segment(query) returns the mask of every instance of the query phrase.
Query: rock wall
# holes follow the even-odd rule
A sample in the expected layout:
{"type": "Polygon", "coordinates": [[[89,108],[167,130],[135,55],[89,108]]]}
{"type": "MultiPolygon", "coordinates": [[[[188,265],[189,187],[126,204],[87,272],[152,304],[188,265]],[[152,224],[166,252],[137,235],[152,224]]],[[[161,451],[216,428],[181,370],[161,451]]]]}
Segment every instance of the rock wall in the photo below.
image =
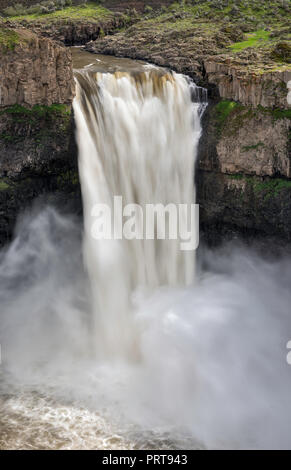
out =
{"type": "Polygon", "coordinates": [[[106,34],[110,35],[118,29],[130,24],[132,20],[124,15],[116,15],[109,18],[98,21],[89,18],[85,20],[72,20],[68,19],[64,20],[57,20],[48,22],[38,21],[28,22],[22,19],[21,23],[24,27],[28,28],[34,32],[39,37],[46,37],[62,43],[67,46],[84,45],[90,41],[94,41],[106,34]]]}
{"type": "MultiPolygon", "coordinates": [[[[13,30],[14,43],[0,49],[0,106],[10,106],[16,104],[31,106],[36,104],[43,105],[50,105],[54,103],[71,103],[74,95],[74,83],[70,51],[64,47],[52,41],[39,37],[33,33],[23,28],[18,28],[13,30]]],[[[10,31],[5,25],[3,32],[10,31]]]]}
{"type": "Polygon", "coordinates": [[[6,242],[12,234],[16,218],[35,199],[41,196],[48,201],[52,201],[60,207],[72,204],[79,212],[81,207],[77,165],[77,154],[74,138],[74,123],[72,113],[72,101],[74,94],[74,85],[70,50],[47,39],[39,38],[30,32],[23,29],[11,30],[6,26],[0,30],[5,33],[5,43],[0,44],[0,87],[1,91],[0,122],[0,245],[6,242]]]}
{"type": "Polygon", "coordinates": [[[207,138],[203,137],[203,149],[201,147],[200,168],[207,171],[214,170],[228,174],[238,174],[275,177],[291,178],[291,166],[290,143],[289,139],[291,110],[287,111],[274,110],[267,108],[252,108],[243,106],[231,101],[219,102],[216,106],[210,106],[206,132],[207,138]],[[229,112],[227,116],[223,115],[229,112]]]}
{"type": "Polygon", "coordinates": [[[275,237],[291,241],[291,172],[290,111],[245,107],[233,102],[221,102],[215,105],[210,105],[203,122],[204,131],[200,144],[200,154],[197,180],[200,209],[201,225],[206,238],[209,242],[214,243],[221,237],[239,235],[249,236],[275,237]]]}
{"type": "Polygon", "coordinates": [[[80,212],[81,206],[80,190],[77,165],[77,152],[74,139],[74,125],[70,106],[56,105],[52,107],[38,107],[31,109],[17,106],[0,111],[0,245],[5,243],[11,237],[17,216],[36,199],[42,197],[45,201],[56,205],[59,209],[69,207],[75,212],[80,212]]]}
{"type": "Polygon", "coordinates": [[[245,105],[256,107],[260,105],[264,107],[276,107],[285,108],[288,106],[287,99],[287,84],[291,79],[291,70],[287,70],[264,73],[259,75],[245,71],[240,67],[231,66],[225,63],[220,63],[213,59],[208,59],[203,62],[206,74],[206,79],[208,83],[218,87],[220,97],[240,102],[245,105]]]}

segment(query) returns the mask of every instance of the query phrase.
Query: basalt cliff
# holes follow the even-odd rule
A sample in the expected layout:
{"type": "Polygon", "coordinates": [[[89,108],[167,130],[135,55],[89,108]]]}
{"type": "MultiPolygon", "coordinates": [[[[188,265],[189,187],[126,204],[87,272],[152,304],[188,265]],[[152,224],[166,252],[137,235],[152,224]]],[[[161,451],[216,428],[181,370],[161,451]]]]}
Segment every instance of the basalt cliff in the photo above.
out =
{"type": "Polygon", "coordinates": [[[278,237],[283,241],[291,241],[291,167],[290,120],[291,88],[289,3],[280,1],[272,1],[272,8],[259,0],[249,1],[247,5],[233,0],[209,1],[199,0],[179,3],[163,2],[103,2],[102,7],[91,1],[82,6],[75,5],[43,14],[25,14],[6,17],[1,24],[0,107],[0,237],[2,241],[10,235],[17,213],[39,195],[58,194],[62,199],[76,201],[79,197],[79,190],[71,106],[74,93],[73,73],[70,51],[63,46],[83,44],[91,52],[141,59],[184,73],[208,90],[209,105],[203,119],[203,129],[196,174],[201,225],[208,241],[214,243],[222,237],[231,237],[238,234],[250,237],[265,236],[278,237]]]}
{"type": "Polygon", "coordinates": [[[30,31],[20,27],[12,29],[2,24],[0,28],[1,33],[0,54],[0,185],[0,242],[3,243],[11,236],[17,215],[33,202],[38,197],[42,196],[48,200],[68,201],[68,193],[74,205],[78,199],[78,191],[77,162],[73,128],[74,124],[72,116],[72,101],[74,94],[74,83],[70,50],[50,40],[39,37],[30,31]]]}

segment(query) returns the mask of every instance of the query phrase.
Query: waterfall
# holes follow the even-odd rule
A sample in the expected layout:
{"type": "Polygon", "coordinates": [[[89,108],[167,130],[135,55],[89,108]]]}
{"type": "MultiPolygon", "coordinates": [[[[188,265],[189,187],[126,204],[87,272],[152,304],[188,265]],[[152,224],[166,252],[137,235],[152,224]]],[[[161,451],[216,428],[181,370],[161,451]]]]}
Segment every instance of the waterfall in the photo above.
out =
{"type": "MultiPolygon", "coordinates": [[[[93,312],[92,327],[98,335],[98,348],[105,354],[131,354],[137,341],[133,318],[134,307],[139,296],[163,286],[189,285],[194,281],[195,251],[181,251],[178,240],[146,240],[142,239],[128,240],[97,240],[92,237],[93,207],[101,203],[113,208],[115,196],[121,196],[123,205],[136,204],[143,207],[147,204],[190,204],[195,202],[194,168],[201,128],[200,118],[206,102],[204,90],[196,86],[182,75],[146,66],[143,71],[105,73],[82,70],[75,73],[77,89],[74,105],[79,153],[79,168],[84,210],[84,260],[91,284],[93,312]]],[[[117,226],[121,220],[115,220],[117,226]]]]}

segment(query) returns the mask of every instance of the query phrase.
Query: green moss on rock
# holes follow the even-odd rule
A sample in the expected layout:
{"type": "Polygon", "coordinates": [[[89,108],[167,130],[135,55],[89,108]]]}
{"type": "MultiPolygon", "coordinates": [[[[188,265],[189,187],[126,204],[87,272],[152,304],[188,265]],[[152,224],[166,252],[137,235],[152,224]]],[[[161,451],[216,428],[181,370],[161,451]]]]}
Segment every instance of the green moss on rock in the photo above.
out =
{"type": "Polygon", "coordinates": [[[50,106],[40,105],[36,105],[31,108],[26,107],[21,105],[16,104],[6,108],[0,111],[0,116],[4,114],[9,114],[16,117],[19,116],[36,119],[37,118],[49,118],[53,116],[70,116],[71,112],[71,108],[69,105],[61,104],[54,104],[50,106]]]}
{"type": "Polygon", "coordinates": [[[0,191],[5,191],[9,189],[10,187],[10,186],[4,179],[0,179],[0,191]]]}
{"type": "Polygon", "coordinates": [[[260,142],[259,142],[256,144],[245,146],[242,147],[242,152],[247,152],[251,150],[257,150],[262,147],[264,147],[264,143],[260,142]]]}
{"type": "Polygon", "coordinates": [[[17,44],[19,44],[20,40],[19,34],[14,30],[8,29],[9,28],[4,28],[0,26],[0,51],[5,53],[5,52],[14,50],[17,44]]]}
{"type": "Polygon", "coordinates": [[[245,192],[247,187],[251,189],[255,197],[265,200],[267,199],[279,197],[282,191],[290,191],[290,197],[291,195],[291,180],[280,178],[263,178],[256,176],[252,176],[241,174],[227,174],[227,179],[235,181],[241,181],[247,184],[240,187],[236,187],[236,189],[245,192]]]}

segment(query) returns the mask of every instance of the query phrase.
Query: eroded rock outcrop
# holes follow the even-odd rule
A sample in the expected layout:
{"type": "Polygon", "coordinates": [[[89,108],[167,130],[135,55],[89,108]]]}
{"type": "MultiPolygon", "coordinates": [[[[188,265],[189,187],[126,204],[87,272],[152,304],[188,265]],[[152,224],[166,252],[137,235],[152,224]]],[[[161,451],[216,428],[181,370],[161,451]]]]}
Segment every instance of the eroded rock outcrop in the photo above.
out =
{"type": "Polygon", "coordinates": [[[205,138],[201,152],[200,165],[201,169],[210,171],[214,169],[227,174],[242,174],[249,175],[291,178],[291,160],[289,135],[290,131],[290,120],[291,112],[260,107],[256,109],[239,105],[232,101],[224,101],[209,109],[210,118],[207,124],[207,141],[205,138]],[[215,151],[215,158],[212,156],[215,151]]]}
{"type": "Polygon", "coordinates": [[[39,36],[47,37],[56,41],[61,42],[67,46],[84,45],[88,42],[104,37],[104,35],[111,34],[120,28],[127,26],[131,23],[131,19],[121,14],[116,14],[106,18],[102,18],[98,21],[90,18],[81,20],[60,19],[44,22],[46,21],[37,21],[29,22],[26,20],[21,21],[21,23],[24,27],[29,29],[39,36]]]}
{"type": "Polygon", "coordinates": [[[11,30],[6,26],[2,30],[3,34],[14,35],[10,43],[0,46],[0,106],[10,106],[16,104],[31,106],[36,104],[41,105],[50,105],[54,103],[71,103],[74,95],[74,83],[70,51],[64,47],[52,41],[37,36],[33,33],[23,28],[19,28],[11,30]]]}
{"type": "Polygon", "coordinates": [[[242,67],[237,67],[224,63],[220,63],[213,59],[208,59],[203,61],[204,66],[208,83],[218,87],[220,97],[240,102],[245,105],[256,107],[260,105],[264,107],[277,107],[284,108],[288,107],[287,96],[287,84],[291,79],[291,70],[286,70],[270,72],[266,72],[261,74],[250,73],[242,67]]]}

